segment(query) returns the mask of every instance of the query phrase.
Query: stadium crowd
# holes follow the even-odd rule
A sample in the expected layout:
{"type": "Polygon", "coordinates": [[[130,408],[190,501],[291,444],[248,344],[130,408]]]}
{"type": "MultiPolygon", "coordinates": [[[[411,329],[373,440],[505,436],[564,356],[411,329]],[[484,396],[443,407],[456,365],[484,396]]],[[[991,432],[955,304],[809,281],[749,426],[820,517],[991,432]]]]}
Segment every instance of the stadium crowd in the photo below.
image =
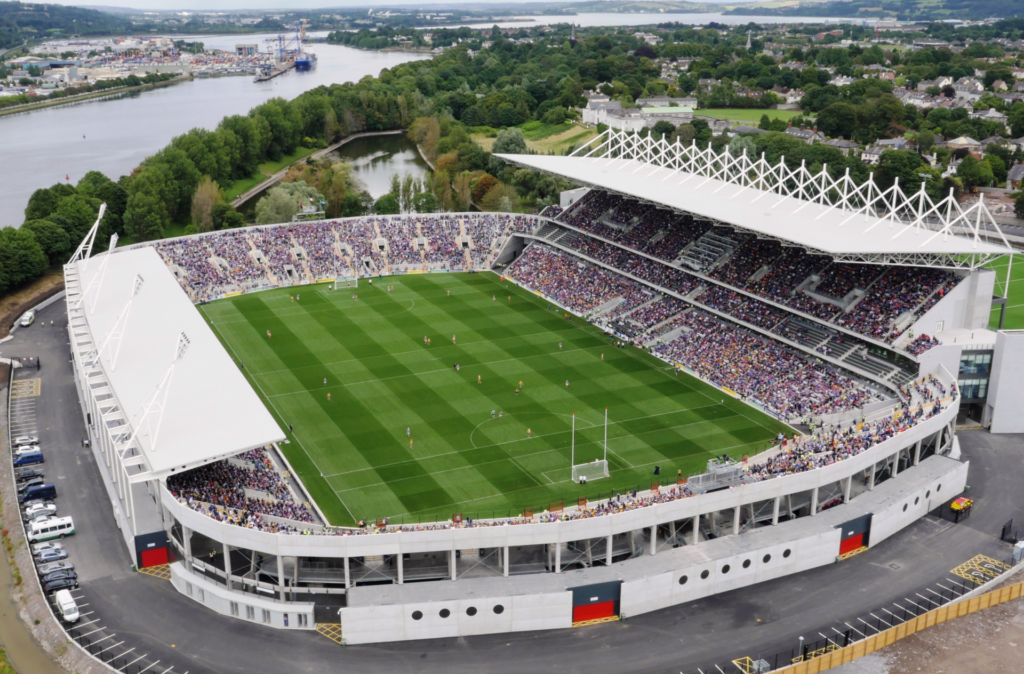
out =
{"type": "Polygon", "coordinates": [[[353,218],[337,221],[296,223],[212,232],[204,235],[149,243],[175,271],[179,282],[195,301],[205,301],[228,292],[246,291],[276,285],[292,285],[352,275],[364,275],[430,268],[465,270],[467,265],[458,237],[465,233],[472,240],[471,261],[473,268],[490,265],[493,241],[511,234],[532,231],[537,222],[532,216],[484,213],[442,214],[353,218]],[[377,243],[382,237],[387,243],[383,252],[377,243]],[[417,241],[426,238],[426,246],[421,249],[417,241]]]}
{"type": "MultiPolygon", "coordinates": [[[[716,266],[714,260],[702,260],[701,269],[712,279],[889,344],[895,343],[908,325],[896,321],[908,311],[919,318],[957,284],[961,278],[952,272],[914,267],[896,267],[838,262],[795,248],[785,248],[777,242],[750,237],[730,254],[722,253],[726,260],[716,266]],[[845,314],[842,304],[855,288],[864,292],[864,298],[845,314]],[[809,292],[832,300],[826,302],[812,296],[809,292]]],[[[656,208],[598,190],[591,190],[577,203],[557,216],[556,220],[619,245],[614,246],[592,238],[578,237],[560,241],[599,261],[652,282],[659,276],[658,264],[642,256],[632,255],[617,246],[622,246],[669,262],[678,258],[686,246],[711,230],[710,223],[695,221],[689,217],[656,208]]],[[[693,289],[701,280],[670,267],[676,280],[688,277],[679,287],[693,289]]],[[[745,312],[763,316],[765,308],[746,304],[745,312]]],[[[778,323],[771,314],[756,323],[762,327],[778,323]]],[[[727,231],[720,227],[714,232],[735,240],[727,231]]]]}
{"type": "Polygon", "coordinates": [[[913,339],[913,341],[905,348],[908,352],[914,355],[920,355],[935,346],[941,345],[942,342],[937,338],[922,334],[913,339]]]}

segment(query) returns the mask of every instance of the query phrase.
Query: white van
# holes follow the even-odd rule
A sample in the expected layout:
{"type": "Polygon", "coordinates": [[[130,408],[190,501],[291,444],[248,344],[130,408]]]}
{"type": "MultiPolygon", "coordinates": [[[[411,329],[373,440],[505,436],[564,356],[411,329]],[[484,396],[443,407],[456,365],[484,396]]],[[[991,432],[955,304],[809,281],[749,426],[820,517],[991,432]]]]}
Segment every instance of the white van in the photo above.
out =
{"type": "Polygon", "coordinates": [[[76,622],[79,618],[79,613],[77,605],[69,590],[65,589],[56,592],[54,596],[58,612],[64,621],[70,623],[76,622]]]}
{"type": "Polygon", "coordinates": [[[33,310],[29,310],[21,317],[20,324],[21,327],[28,327],[33,323],[35,318],[35,314],[33,310]]]}
{"type": "Polygon", "coordinates": [[[73,521],[71,517],[54,517],[46,520],[32,523],[28,535],[28,539],[30,543],[36,543],[42,541],[58,538],[62,538],[75,533],[73,521]]]}

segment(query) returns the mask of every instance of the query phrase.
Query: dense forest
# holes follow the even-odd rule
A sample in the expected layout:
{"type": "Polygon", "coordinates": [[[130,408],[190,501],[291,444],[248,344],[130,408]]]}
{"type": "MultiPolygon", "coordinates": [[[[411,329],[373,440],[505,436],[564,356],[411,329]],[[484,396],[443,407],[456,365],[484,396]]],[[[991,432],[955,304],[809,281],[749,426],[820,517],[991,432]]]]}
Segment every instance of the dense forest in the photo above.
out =
{"type": "Polygon", "coordinates": [[[69,36],[76,33],[82,35],[108,35],[127,32],[131,26],[122,18],[114,15],[90,9],[59,5],[0,1],[0,49],[13,48],[21,45],[28,40],[49,38],[55,35],[69,36]]]}

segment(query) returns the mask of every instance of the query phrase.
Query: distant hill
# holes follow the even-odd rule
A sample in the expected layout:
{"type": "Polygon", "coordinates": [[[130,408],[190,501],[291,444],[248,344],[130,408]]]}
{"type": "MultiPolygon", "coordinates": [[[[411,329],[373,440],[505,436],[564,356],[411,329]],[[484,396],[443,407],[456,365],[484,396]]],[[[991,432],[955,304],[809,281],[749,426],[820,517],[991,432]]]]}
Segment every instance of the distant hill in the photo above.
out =
{"type": "Polygon", "coordinates": [[[108,35],[126,32],[127,25],[123,19],[111,14],[83,8],[58,5],[0,1],[0,50],[18,46],[28,39],[42,39],[76,34],[83,35],[108,35]]]}
{"type": "Polygon", "coordinates": [[[1024,14],[1023,3],[1002,0],[800,0],[798,4],[779,7],[777,0],[761,2],[735,7],[724,13],[742,15],[799,16],[869,18],[890,18],[907,21],[919,21],[953,19],[974,20],[996,17],[1006,17],[1024,14]]]}

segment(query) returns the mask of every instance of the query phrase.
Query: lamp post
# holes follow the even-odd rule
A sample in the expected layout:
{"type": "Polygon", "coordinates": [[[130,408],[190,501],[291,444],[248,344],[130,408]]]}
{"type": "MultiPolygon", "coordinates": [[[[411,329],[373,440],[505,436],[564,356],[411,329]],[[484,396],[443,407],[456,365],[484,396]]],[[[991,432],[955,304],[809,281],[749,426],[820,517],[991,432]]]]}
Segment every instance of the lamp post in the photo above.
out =
{"type": "Polygon", "coordinates": [[[803,649],[804,637],[800,635],[799,640],[799,654],[800,660],[798,661],[802,662],[803,660],[803,649]]]}

